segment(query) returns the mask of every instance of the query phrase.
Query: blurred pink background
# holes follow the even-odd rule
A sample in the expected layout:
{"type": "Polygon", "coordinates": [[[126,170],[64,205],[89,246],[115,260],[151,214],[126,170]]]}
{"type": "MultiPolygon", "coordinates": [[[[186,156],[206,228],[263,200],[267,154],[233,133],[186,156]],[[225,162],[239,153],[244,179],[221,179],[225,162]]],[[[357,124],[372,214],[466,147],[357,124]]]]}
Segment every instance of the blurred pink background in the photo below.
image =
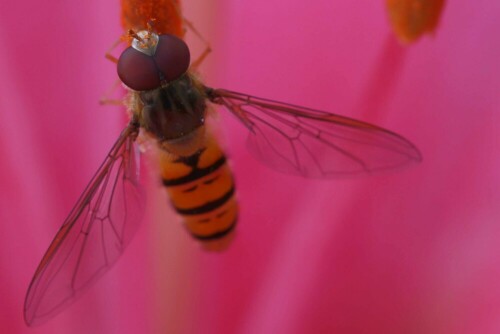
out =
{"type": "Polygon", "coordinates": [[[149,189],[148,217],[121,261],[74,305],[43,326],[28,329],[21,318],[24,295],[36,267],[53,236],[125,123],[121,108],[98,106],[98,100],[116,78],[114,65],[102,56],[120,34],[118,3],[110,1],[51,2],[29,1],[0,2],[0,153],[0,333],[478,333],[500,333],[500,192],[499,153],[500,113],[500,22],[496,16],[500,9],[498,1],[448,1],[435,36],[426,36],[412,46],[402,48],[391,34],[383,1],[319,0],[314,2],[293,0],[216,1],[184,0],[185,14],[212,44],[213,52],[201,68],[206,84],[330,111],[374,122],[404,135],[420,148],[425,158],[421,165],[398,173],[354,180],[308,181],[276,173],[253,160],[245,150],[243,128],[224,111],[220,121],[236,177],[241,214],[236,241],[224,254],[207,254],[187,235],[167,204],[167,199],[160,186],[149,189]]]}

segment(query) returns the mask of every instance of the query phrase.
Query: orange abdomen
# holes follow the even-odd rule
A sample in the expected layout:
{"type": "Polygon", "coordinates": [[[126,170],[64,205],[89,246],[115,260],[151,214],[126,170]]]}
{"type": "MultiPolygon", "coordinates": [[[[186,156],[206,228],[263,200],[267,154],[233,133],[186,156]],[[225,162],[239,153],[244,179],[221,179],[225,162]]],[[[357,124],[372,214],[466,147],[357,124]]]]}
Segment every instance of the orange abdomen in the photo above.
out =
{"type": "Polygon", "coordinates": [[[221,250],[227,246],[232,238],[237,219],[238,208],[235,198],[235,187],[232,174],[227,163],[226,158],[215,139],[208,134],[205,145],[198,153],[186,158],[178,157],[163,151],[160,154],[161,175],[174,208],[183,218],[186,227],[192,236],[200,240],[208,249],[221,250]]]}
{"type": "Polygon", "coordinates": [[[121,5],[122,10],[121,21],[125,30],[131,29],[135,31],[146,30],[148,21],[154,19],[154,28],[157,33],[162,34],[172,34],[182,38],[184,34],[183,21],[179,0],[122,0],[121,5]]]}

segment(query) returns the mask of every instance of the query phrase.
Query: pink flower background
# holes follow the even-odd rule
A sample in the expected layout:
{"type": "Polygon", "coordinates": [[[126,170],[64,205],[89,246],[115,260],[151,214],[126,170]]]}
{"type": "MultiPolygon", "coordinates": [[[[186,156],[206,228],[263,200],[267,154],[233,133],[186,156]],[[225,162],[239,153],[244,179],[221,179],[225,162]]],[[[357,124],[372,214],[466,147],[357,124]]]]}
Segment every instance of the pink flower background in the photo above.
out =
{"type": "MultiPolygon", "coordinates": [[[[122,107],[100,107],[97,101],[116,79],[115,66],[102,56],[120,34],[118,1],[27,1],[0,2],[0,153],[0,333],[500,333],[500,172],[500,42],[499,2],[490,0],[448,1],[435,36],[427,36],[405,48],[397,42],[389,27],[384,1],[320,0],[184,1],[185,14],[212,44],[213,52],[201,68],[206,84],[339,113],[373,122],[403,134],[420,148],[425,158],[421,165],[396,173],[352,180],[310,181],[275,173],[253,159],[245,149],[243,127],[224,111],[219,121],[236,177],[241,213],[236,239],[229,250],[221,254],[207,254],[185,233],[161,188],[154,185],[149,188],[148,216],[121,261],[74,305],[44,325],[29,330],[21,319],[25,292],[36,267],[53,236],[124,125],[122,107]]],[[[196,53],[202,49],[192,34],[188,39],[196,53]]]]}

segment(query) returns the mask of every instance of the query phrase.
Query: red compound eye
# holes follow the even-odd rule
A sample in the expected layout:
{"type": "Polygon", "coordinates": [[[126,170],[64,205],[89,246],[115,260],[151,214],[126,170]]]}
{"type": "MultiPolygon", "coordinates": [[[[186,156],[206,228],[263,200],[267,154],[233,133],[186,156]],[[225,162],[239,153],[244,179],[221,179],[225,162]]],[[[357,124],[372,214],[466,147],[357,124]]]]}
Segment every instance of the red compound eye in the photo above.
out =
{"type": "Polygon", "coordinates": [[[123,83],[134,90],[140,91],[151,90],[159,87],[163,81],[168,82],[172,81],[178,78],[187,71],[190,61],[190,53],[186,43],[182,40],[172,35],[160,35],[156,47],[151,56],[132,47],[127,48],[121,55],[119,59],[117,68],[118,74],[123,83]]]}

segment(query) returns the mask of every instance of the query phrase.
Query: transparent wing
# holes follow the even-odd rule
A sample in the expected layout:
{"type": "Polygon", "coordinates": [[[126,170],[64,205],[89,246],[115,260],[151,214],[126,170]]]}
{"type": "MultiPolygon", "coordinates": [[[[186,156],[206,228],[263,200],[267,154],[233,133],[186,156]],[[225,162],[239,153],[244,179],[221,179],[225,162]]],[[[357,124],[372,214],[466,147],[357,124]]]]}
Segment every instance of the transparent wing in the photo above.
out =
{"type": "Polygon", "coordinates": [[[361,174],[399,168],[422,160],[420,153],[412,143],[398,134],[374,125],[349,118],[325,112],[251,96],[226,90],[206,88],[208,98],[214,103],[223,105],[241,120],[249,130],[248,146],[250,151],[260,160],[270,167],[279,171],[311,178],[328,178],[361,174]]]}
{"type": "Polygon", "coordinates": [[[28,325],[34,325],[42,323],[58,313],[66,306],[78,298],[83,290],[92,284],[114,264],[132,238],[142,217],[144,207],[143,194],[139,179],[139,152],[134,141],[137,135],[137,127],[131,124],[124,129],[103,163],[92,179],[58,232],[41,261],[30,284],[25,300],[24,311],[25,320],[28,325]]]}

